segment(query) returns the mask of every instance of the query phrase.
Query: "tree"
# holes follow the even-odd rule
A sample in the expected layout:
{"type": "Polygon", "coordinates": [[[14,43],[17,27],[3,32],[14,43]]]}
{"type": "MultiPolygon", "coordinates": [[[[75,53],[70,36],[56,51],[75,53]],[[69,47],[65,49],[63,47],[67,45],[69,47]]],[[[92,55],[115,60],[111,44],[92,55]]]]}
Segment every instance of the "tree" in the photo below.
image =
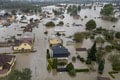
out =
{"type": "Polygon", "coordinates": [[[116,32],[118,33],[115,33],[115,37],[118,39],[120,39],[120,32],[116,32]]]}
{"type": "Polygon", "coordinates": [[[61,35],[58,31],[56,34],[57,36],[61,36],[61,35]]]}
{"type": "Polygon", "coordinates": [[[60,10],[53,10],[54,15],[57,16],[61,15],[62,13],[62,11],[60,10]]]}
{"type": "Polygon", "coordinates": [[[75,76],[76,74],[76,72],[72,63],[69,63],[66,67],[67,70],[70,76],[75,76]]]}
{"type": "Polygon", "coordinates": [[[83,42],[84,37],[83,33],[78,32],[74,34],[74,40],[77,42],[83,42]]]}
{"type": "Polygon", "coordinates": [[[48,22],[44,25],[47,27],[55,27],[55,23],[51,21],[49,22],[48,22]]]}
{"type": "Polygon", "coordinates": [[[105,39],[108,41],[114,40],[114,38],[115,32],[113,31],[106,31],[104,35],[105,35],[105,39]]]}
{"type": "Polygon", "coordinates": [[[97,37],[96,39],[96,43],[104,43],[106,41],[101,37],[97,37]]]}
{"type": "Polygon", "coordinates": [[[53,69],[57,69],[58,60],[57,59],[53,59],[52,67],[53,69]]]}
{"type": "Polygon", "coordinates": [[[101,63],[100,62],[103,58],[104,53],[102,49],[100,48],[99,48],[96,54],[96,59],[97,63],[101,63]]]}
{"type": "Polygon", "coordinates": [[[86,24],[86,30],[90,30],[88,31],[95,29],[96,27],[96,22],[93,20],[89,20],[86,24]]]}
{"type": "Polygon", "coordinates": [[[65,22],[61,21],[56,25],[59,26],[63,26],[65,24],[63,23],[65,22]]]}
{"type": "Polygon", "coordinates": [[[21,72],[17,70],[13,70],[15,71],[12,71],[8,77],[8,79],[6,80],[21,80],[20,76],[21,74],[21,72]]]}
{"type": "Polygon", "coordinates": [[[12,71],[8,77],[8,79],[6,80],[31,80],[31,70],[27,68],[26,68],[21,71],[16,70],[12,71]]]}
{"type": "Polygon", "coordinates": [[[103,73],[104,68],[105,60],[101,60],[98,66],[98,70],[100,74],[104,74],[103,73]]]}
{"type": "Polygon", "coordinates": [[[81,9],[81,6],[71,5],[73,6],[69,6],[67,9],[67,13],[70,13],[71,16],[75,16],[78,15],[78,11],[82,10],[81,9]]]}
{"type": "Polygon", "coordinates": [[[31,80],[31,76],[32,78],[31,74],[31,70],[27,68],[26,68],[22,70],[22,72],[21,76],[22,80],[31,80]]]}
{"type": "Polygon", "coordinates": [[[74,62],[76,61],[76,57],[74,55],[72,58],[73,63],[74,62]]]}
{"type": "Polygon", "coordinates": [[[48,48],[47,50],[47,57],[46,55],[47,59],[50,59],[50,53],[48,48]]]}
{"type": "Polygon", "coordinates": [[[100,13],[105,16],[109,16],[113,14],[113,11],[114,9],[112,4],[106,4],[103,8],[103,10],[102,8],[100,13]]]}
{"type": "Polygon", "coordinates": [[[88,50],[88,55],[87,59],[92,61],[96,61],[96,54],[97,50],[96,47],[96,43],[95,41],[91,49],[90,50],[89,52],[88,50]]]}
{"type": "Polygon", "coordinates": [[[81,11],[81,6],[79,4],[78,9],[78,11],[81,11]]]}

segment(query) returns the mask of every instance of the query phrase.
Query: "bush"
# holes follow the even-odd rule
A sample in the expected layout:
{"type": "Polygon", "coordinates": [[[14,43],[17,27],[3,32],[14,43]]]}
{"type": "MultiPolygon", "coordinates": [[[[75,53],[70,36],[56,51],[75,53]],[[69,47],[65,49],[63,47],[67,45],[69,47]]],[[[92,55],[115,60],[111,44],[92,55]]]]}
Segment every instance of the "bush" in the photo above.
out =
{"type": "Polygon", "coordinates": [[[99,73],[102,74],[103,74],[104,67],[105,61],[106,60],[102,60],[99,62],[98,69],[99,73]]]}
{"type": "Polygon", "coordinates": [[[120,32],[117,32],[115,35],[116,38],[120,39],[120,32]]]}
{"type": "Polygon", "coordinates": [[[87,59],[86,62],[86,64],[91,64],[91,60],[89,59],[87,59]]]}
{"type": "Polygon", "coordinates": [[[43,33],[47,35],[48,33],[48,31],[46,31],[43,33]]]}
{"type": "Polygon", "coordinates": [[[106,4],[103,8],[103,10],[102,8],[100,13],[103,15],[108,16],[109,16],[113,14],[113,12],[114,8],[112,4],[106,4]]]}
{"type": "Polygon", "coordinates": [[[76,57],[74,55],[72,58],[73,63],[74,62],[76,62],[76,57]]]}
{"type": "Polygon", "coordinates": [[[63,26],[65,24],[63,23],[65,22],[61,21],[56,25],[59,26],[63,26]]]}
{"type": "Polygon", "coordinates": [[[80,58],[80,60],[81,62],[85,62],[84,58],[80,58]]]}
{"type": "Polygon", "coordinates": [[[61,35],[58,31],[56,34],[57,36],[61,36],[61,35]]]}
{"type": "Polygon", "coordinates": [[[112,69],[116,71],[120,71],[120,65],[115,65],[114,67],[112,64],[112,69]]]}
{"type": "Polygon", "coordinates": [[[77,59],[80,59],[80,55],[77,55],[77,59]]]}
{"type": "Polygon", "coordinates": [[[93,20],[89,20],[86,24],[86,30],[89,30],[90,31],[96,28],[96,26],[97,26],[95,21],[93,20]]]}
{"type": "Polygon", "coordinates": [[[52,69],[57,69],[58,60],[57,59],[53,59],[52,65],[52,69]]]}
{"type": "Polygon", "coordinates": [[[75,75],[76,77],[76,71],[73,69],[69,71],[69,75],[74,77],[75,75]]]}
{"type": "Polygon", "coordinates": [[[66,67],[67,70],[70,76],[75,76],[76,74],[76,72],[72,63],[69,63],[66,67]]]}
{"type": "Polygon", "coordinates": [[[112,48],[113,49],[111,45],[107,45],[105,48],[105,49],[107,52],[111,52],[112,48]]]}
{"type": "Polygon", "coordinates": [[[47,27],[55,27],[55,23],[51,21],[49,22],[48,22],[44,25],[47,27]]]}
{"type": "Polygon", "coordinates": [[[89,69],[75,69],[77,73],[78,72],[89,72],[89,69]]]}
{"type": "Polygon", "coordinates": [[[48,72],[51,72],[52,69],[50,64],[48,64],[47,68],[48,72]]]}
{"type": "Polygon", "coordinates": [[[50,59],[50,56],[49,49],[47,49],[47,57],[46,55],[47,59],[50,59]]]}
{"type": "Polygon", "coordinates": [[[109,72],[109,74],[112,78],[116,78],[115,77],[113,74],[117,74],[119,72],[117,71],[113,71],[109,72]]]}
{"type": "Polygon", "coordinates": [[[78,32],[73,35],[75,36],[73,36],[75,41],[78,42],[83,42],[84,37],[83,33],[80,33],[78,32]]]}
{"type": "Polygon", "coordinates": [[[84,18],[89,18],[86,16],[84,16],[84,18]]]}

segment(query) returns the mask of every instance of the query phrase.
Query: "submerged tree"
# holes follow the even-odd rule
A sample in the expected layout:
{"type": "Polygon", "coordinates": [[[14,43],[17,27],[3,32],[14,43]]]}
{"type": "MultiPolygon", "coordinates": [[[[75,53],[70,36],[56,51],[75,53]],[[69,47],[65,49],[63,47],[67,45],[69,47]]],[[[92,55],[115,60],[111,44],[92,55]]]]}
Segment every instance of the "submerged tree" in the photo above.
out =
{"type": "Polygon", "coordinates": [[[102,8],[100,13],[105,16],[109,16],[113,14],[113,11],[114,9],[112,4],[106,4],[103,8],[103,10],[102,8]]]}
{"type": "Polygon", "coordinates": [[[98,70],[100,74],[104,74],[103,73],[104,68],[105,60],[101,60],[98,66],[98,70]]]}
{"type": "Polygon", "coordinates": [[[96,54],[97,50],[96,47],[96,43],[95,41],[91,49],[90,48],[90,52],[89,50],[88,53],[87,62],[85,63],[90,62],[87,64],[91,64],[91,61],[96,61],[96,54]]]}
{"type": "Polygon", "coordinates": [[[88,31],[95,29],[96,27],[96,22],[93,20],[89,20],[86,24],[86,30],[90,30],[88,31]]]}

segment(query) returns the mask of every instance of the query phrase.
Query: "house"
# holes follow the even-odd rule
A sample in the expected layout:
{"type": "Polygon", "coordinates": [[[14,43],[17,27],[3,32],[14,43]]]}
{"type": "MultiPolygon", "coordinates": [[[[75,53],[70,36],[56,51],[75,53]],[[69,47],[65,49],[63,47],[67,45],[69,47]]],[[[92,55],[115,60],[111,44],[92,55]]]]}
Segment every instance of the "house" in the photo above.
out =
{"type": "Polygon", "coordinates": [[[52,48],[53,54],[53,58],[67,58],[70,54],[68,50],[69,49],[67,49],[63,46],[60,44],[57,45],[53,47],[52,48]]]}
{"type": "Polygon", "coordinates": [[[97,77],[97,80],[110,80],[110,78],[106,77],[97,77]]]}
{"type": "Polygon", "coordinates": [[[9,22],[15,21],[16,17],[12,15],[8,17],[7,20],[11,21],[9,22]]]}
{"type": "Polygon", "coordinates": [[[26,52],[33,51],[33,44],[34,42],[32,38],[21,38],[18,45],[13,47],[14,52],[26,52]]]}
{"type": "Polygon", "coordinates": [[[33,48],[30,44],[26,43],[22,43],[18,46],[16,46],[12,49],[16,52],[19,51],[25,52],[34,50],[33,49],[33,48]]]}
{"type": "Polygon", "coordinates": [[[53,46],[58,44],[62,44],[62,40],[58,38],[53,38],[49,40],[49,41],[50,46],[53,46]]]}
{"type": "Polygon", "coordinates": [[[6,76],[11,72],[12,68],[13,67],[16,60],[16,57],[12,55],[8,55],[0,54],[0,77],[5,77],[6,76]]]}

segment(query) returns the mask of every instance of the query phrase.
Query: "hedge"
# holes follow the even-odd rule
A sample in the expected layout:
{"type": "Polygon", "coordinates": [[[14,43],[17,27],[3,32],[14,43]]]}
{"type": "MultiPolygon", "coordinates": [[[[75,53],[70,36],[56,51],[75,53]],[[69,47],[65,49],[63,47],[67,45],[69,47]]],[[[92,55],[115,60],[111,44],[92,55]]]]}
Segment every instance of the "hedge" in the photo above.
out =
{"type": "Polygon", "coordinates": [[[115,79],[115,76],[112,74],[117,74],[119,72],[117,71],[113,71],[109,72],[109,75],[113,78],[115,79]]]}
{"type": "Polygon", "coordinates": [[[89,69],[75,69],[77,73],[78,72],[89,72],[89,69]]]}
{"type": "Polygon", "coordinates": [[[112,69],[116,71],[120,71],[120,66],[113,66],[113,68],[112,69]]]}

